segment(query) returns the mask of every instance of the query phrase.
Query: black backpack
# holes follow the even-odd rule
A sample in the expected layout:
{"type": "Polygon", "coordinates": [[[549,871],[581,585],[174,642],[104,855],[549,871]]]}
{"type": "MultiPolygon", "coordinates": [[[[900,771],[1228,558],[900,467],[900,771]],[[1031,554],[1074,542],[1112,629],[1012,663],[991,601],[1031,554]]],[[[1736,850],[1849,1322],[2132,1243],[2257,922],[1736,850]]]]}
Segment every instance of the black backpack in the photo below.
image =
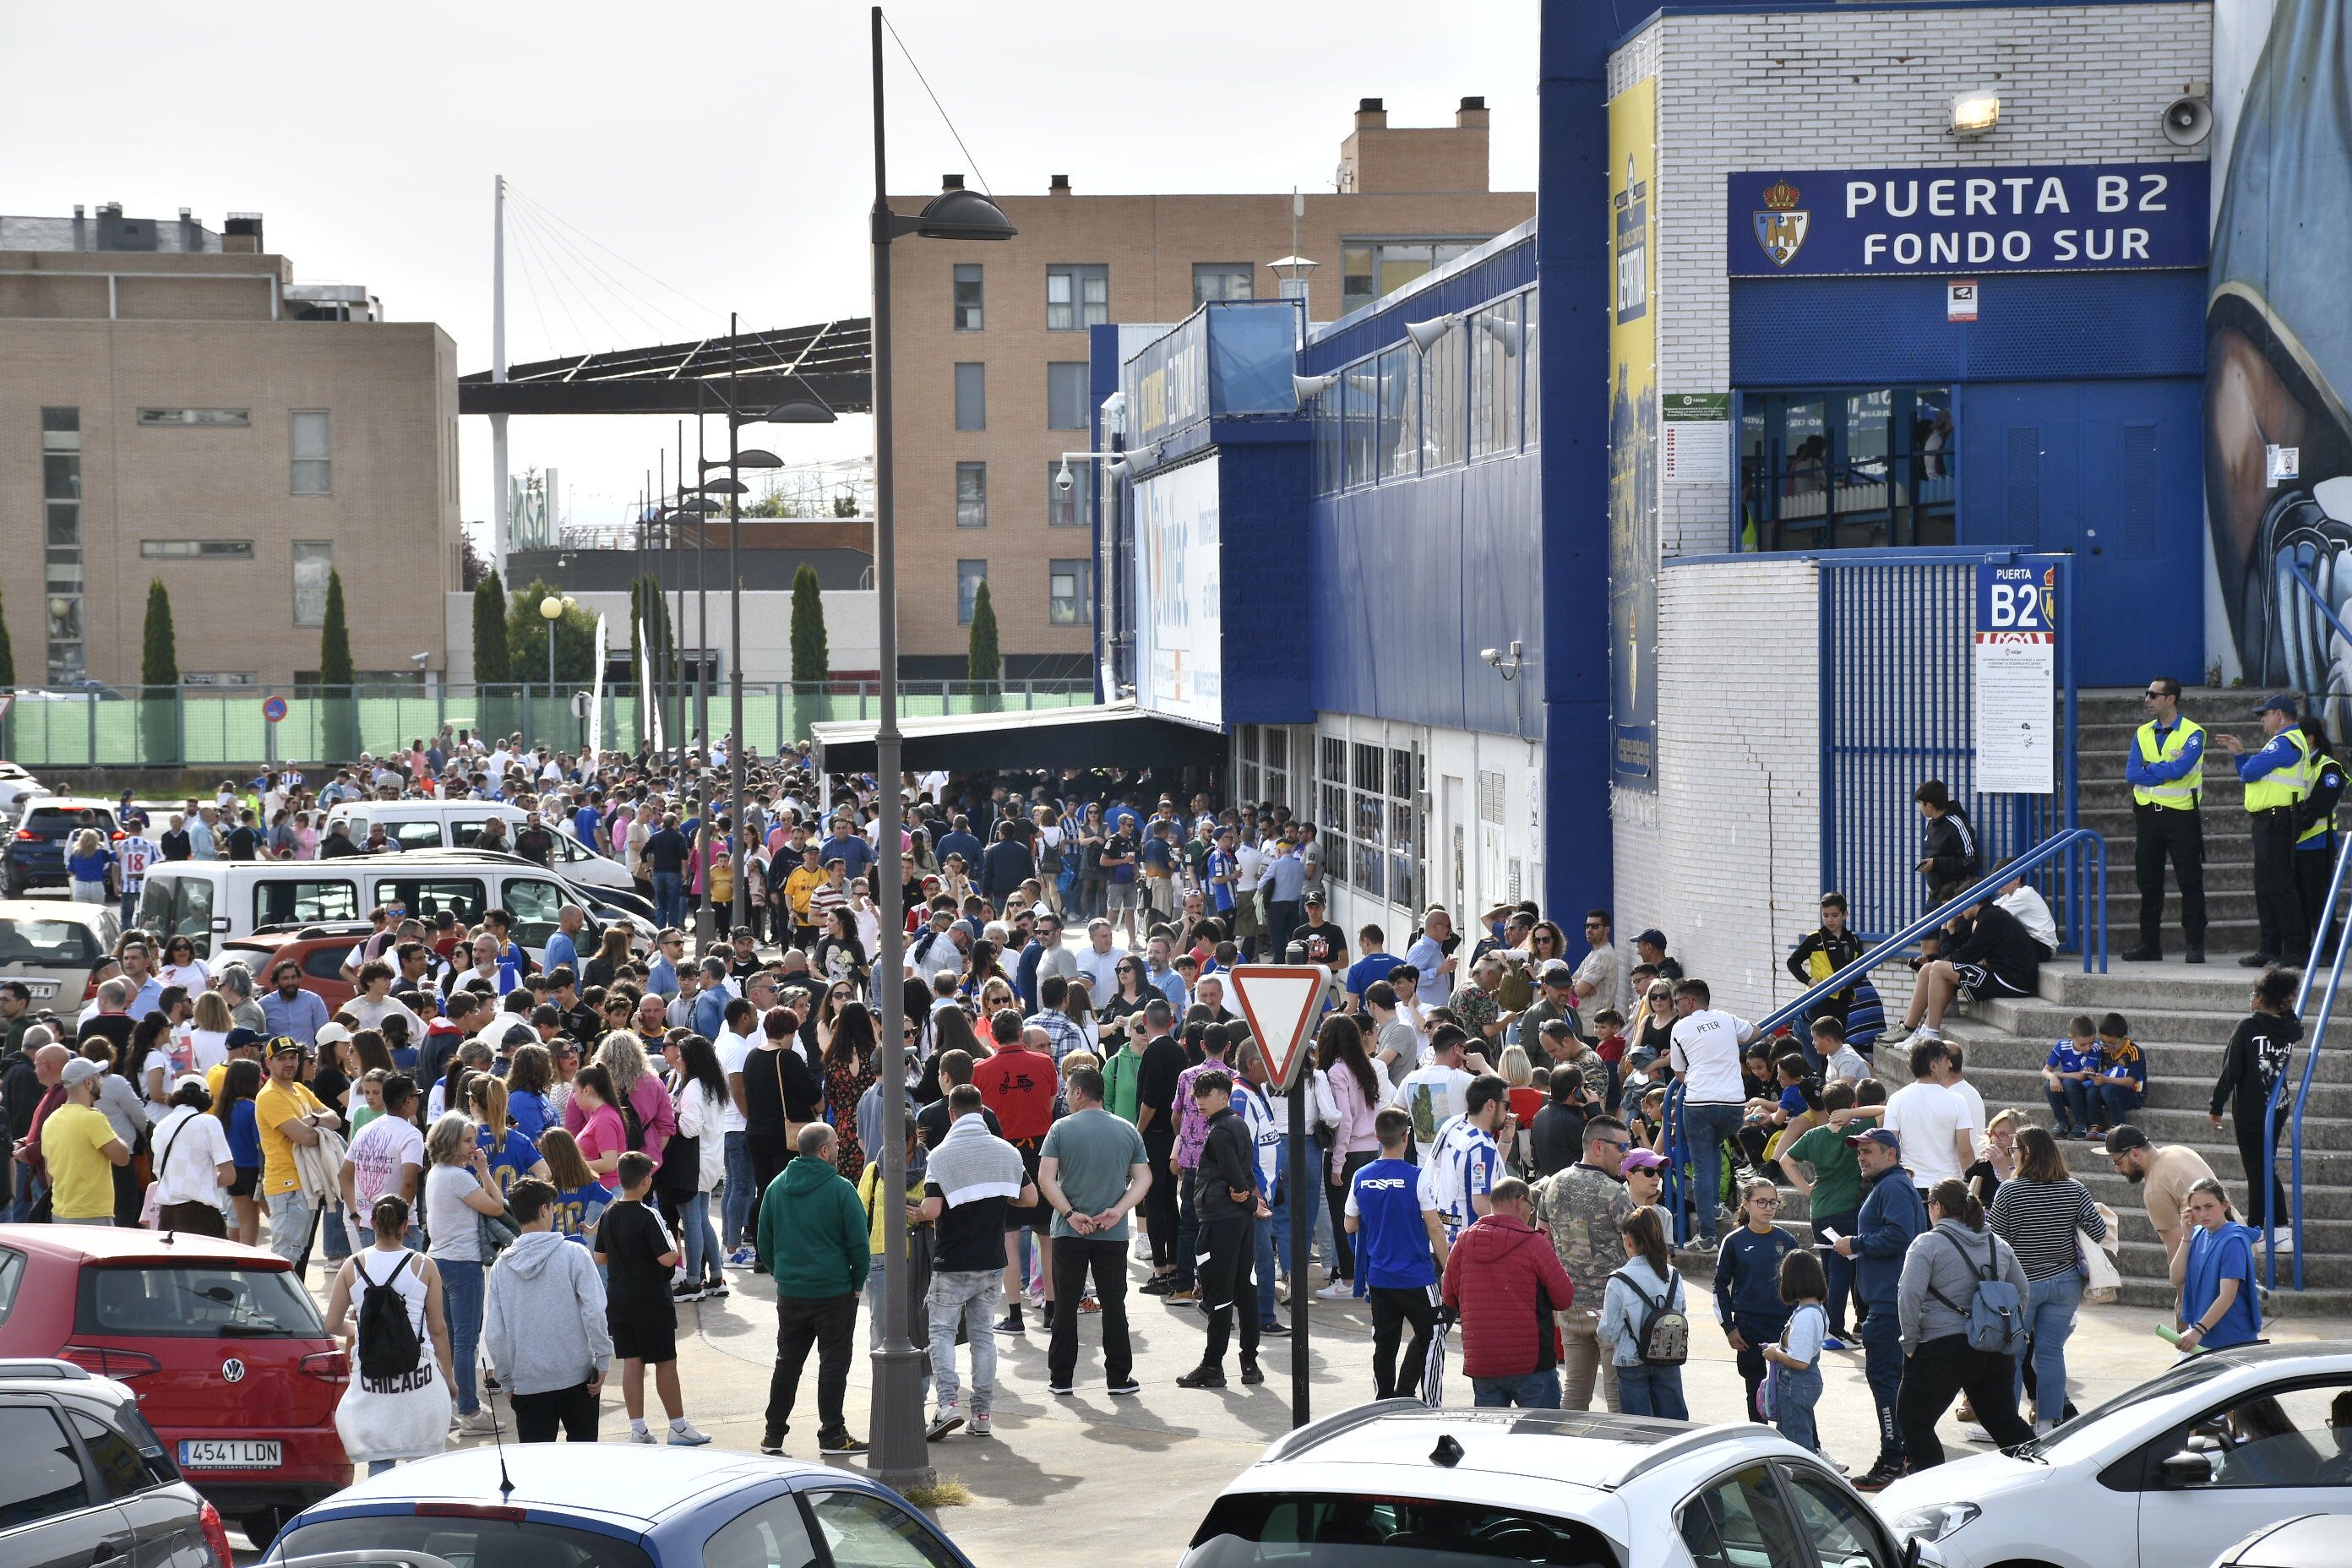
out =
{"type": "Polygon", "coordinates": [[[1670,1275],[1664,1296],[1653,1301],[1627,1271],[1620,1269],[1611,1277],[1624,1281],[1643,1309],[1634,1332],[1635,1344],[1643,1365],[1680,1366],[1687,1363],[1691,1325],[1684,1309],[1674,1304],[1680,1282],[1670,1275]]]}
{"type": "Polygon", "coordinates": [[[402,1378],[416,1371],[424,1350],[406,1300],[394,1286],[415,1255],[404,1251],[395,1268],[381,1282],[373,1279],[356,1257],[353,1265],[366,1283],[358,1310],[356,1339],[362,1376],[371,1382],[402,1378]]]}

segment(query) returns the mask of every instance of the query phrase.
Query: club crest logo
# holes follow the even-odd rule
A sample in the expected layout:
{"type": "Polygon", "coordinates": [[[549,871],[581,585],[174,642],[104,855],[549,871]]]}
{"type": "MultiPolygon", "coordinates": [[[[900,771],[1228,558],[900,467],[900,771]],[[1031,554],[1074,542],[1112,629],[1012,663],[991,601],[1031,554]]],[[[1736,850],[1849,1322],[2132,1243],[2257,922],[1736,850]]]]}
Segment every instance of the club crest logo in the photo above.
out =
{"type": "Polygon", "coordinates": [[[1781,179],[1762,193],[1765,209],[1752,214],[1757,242],[1776,267],[1785,268],[1796,256],[1805,241],[1810,226],[1810,211],[1798,206],[1801,192],[1781,179]]]}

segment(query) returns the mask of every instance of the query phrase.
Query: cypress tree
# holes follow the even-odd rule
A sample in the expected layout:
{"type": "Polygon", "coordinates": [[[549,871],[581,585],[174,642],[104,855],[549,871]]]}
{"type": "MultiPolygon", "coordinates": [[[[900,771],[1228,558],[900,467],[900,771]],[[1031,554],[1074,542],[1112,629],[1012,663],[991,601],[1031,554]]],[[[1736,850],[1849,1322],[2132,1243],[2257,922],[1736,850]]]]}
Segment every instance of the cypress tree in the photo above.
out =
{"type": "Polygon", "coordinates": [[[141,681],[140,707],[143,760],[150,764],[176,762],[180,694],[173,621],[167,588],[158,580],[152,580],[145,615],[141,681]]]}
{"type": "Polygon", "coordinates": [[[352,760],[358,752],[358,710],[354,667],[348,628],[344,593],[338,570],[331,570],[321,635],[320,663],[320,699],[323,705],[321,733],[325,762],[342,763],[352,760]]]}
{"type": "Polygon", "coordinates": [[[8,635],[4,614],[0,614],[0,688],[13,688],[16,684],[16,675],[12,646],[8,635]]]}
{"type": "Polygon", "coordinates": [[[818,579],[812,565],[802,563],[793,577],[791,637],[793,679],[795,683],[824,682],[829,677],[829,647],[818,579]]]}
{"type": "Polygon", "coordinates": [[[476,681],[479,684],[505,684],[512,679],[506,621],[506,595],[499,573],[492,569],[474,589],[473,632],[476,681]]]}
{"type": "Polygon", "coordinates": [[[987,583],[984,579],[977,585],[970,629],[968,661],[968,679],[976,683],[995,683],[1001,679],[1002,668],[997,624],[987,583]]]}

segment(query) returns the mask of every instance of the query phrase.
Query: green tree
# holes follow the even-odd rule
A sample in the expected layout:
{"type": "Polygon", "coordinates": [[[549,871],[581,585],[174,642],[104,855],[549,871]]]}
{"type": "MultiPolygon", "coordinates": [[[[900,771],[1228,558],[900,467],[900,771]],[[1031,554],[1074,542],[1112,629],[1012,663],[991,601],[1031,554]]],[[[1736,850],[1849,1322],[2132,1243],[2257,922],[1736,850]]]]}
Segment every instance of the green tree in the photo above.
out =
{"type": "Polygon", "coordinates": [[[178,752],[180,672],[176,658],[175,635],[168,591],[160,580],[151,580],[144,626],[140,709],[143,762],[150,764],[176,763],[178,752]]]}
{"type": "Polygon", "coordinates": [[[795,683],[824,682],[829,679],[829,647],[819,580],[812,565],[804,563],[797,568],[793,582],[791,643],[793,679],[795,683]]]}
{"type": "Polygon", "coordinates": [[[832,515],[837,519],[849,519],[858,516],[857,500],[854,494],[845,490],[835,497],[832,503],[832,515]]]}
{"type": "Polygon", "coordinates": [[[321,634],[320,662],[320,698],[323,708],[320,731],[325,762],[342,763],[352,760],[358,752],[358,706],[353,659],[350,642],[344,593],[338,570],[331,569],[321,634]]]}
{"type": "Polygon", "coordinates": [[[1002,679],[1002,667],[997,624],[987,582],[983,578],[977,586],[970,627],[968,660],[968,679],[976,683],[994,684],[1002,679]]]}
{"type": "Polygon", "coordinates": [[[506,632],[506,595],[499,573],[494,569],[488,572],[474,589],[474,603],[472,607],[475,678],[478,684],[505,684],[512,679],[511,664],[506,632]]]}
{"type": "MultiPolygon", "coordinates": [[[[547,623],[539,607],[546,597],[561,597],[561,591],[536,578],[528,586],[512,593],[505,610],[502,629],[510,669],[527,683],[544,684],[547,665],[547,623]]],[[[566,611],[555,623],[555,679],[559,685],[587,685],[593,681],[595,617],[591,613],[575,607],[566,611]]]]}

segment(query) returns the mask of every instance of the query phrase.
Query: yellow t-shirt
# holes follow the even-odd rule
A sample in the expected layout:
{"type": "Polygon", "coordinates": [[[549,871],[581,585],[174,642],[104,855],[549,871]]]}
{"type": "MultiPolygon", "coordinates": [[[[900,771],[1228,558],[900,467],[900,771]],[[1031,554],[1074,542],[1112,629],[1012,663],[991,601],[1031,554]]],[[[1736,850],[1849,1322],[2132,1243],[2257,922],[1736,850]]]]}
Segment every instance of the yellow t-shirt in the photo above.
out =
{"type": "Polygon", "coordinates": [[[298,1081],[282,1084],[272,1078],[255,1098],[256,1121],[264,1157],[264,1173],[260,1188],[264,1197],[297,1191],[299,1185],[292,1153],[292,1144],[279,1129],[282,1123],[326,1109],[306,1086],[298,1081]]]}
{"type": "Polygon", "coordinates": [[[108,1119],[97,1110],[68,1101],[54,1108],[43,1121],[41,1147],[53,1191],[53,1216],[60,1221],[110,1217],[114,1212],[112,1165],[102,1151],[117,1138],[108,1119]]]}
{"type": "Polygon", "coordinates": [[[823,869],[813,869],[803,865],[794,868],[787,879],[785,885],[787,903],[795,917],[803,923],[807,923],[810,895],[828,879],[823,869]]]}
{"type": "Polygon", "coordinates": [[[221,1096],[227,1063],[224,1061],[215,1064],[206,1070],[205,1079],[208,1094],[216,1104],[221,1096]]]}
{"type": "MultiPolygon", "coordinates": [[[[880,1257],[885,1251],[885,1215],[879,1204],[881,1168],[879,1161],[869,1161],[863,1169],[858,1184],[858,1196],[866,1212],[869,1222],[869,1247],[871,1256],[880,1257]]],[[[908,1229],[908,1253],[912,1254],[912,1226],[908,1229]]]]}

